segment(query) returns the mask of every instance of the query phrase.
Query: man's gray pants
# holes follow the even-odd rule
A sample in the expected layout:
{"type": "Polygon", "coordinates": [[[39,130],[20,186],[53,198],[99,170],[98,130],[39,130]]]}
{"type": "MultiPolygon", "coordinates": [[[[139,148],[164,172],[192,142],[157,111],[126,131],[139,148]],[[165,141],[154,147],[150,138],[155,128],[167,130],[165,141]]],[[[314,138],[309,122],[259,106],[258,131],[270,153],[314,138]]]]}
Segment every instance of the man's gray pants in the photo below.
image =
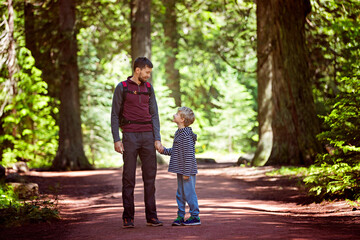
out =
{"type": "Polygon", "coordinates": [[[152,132],[123,132],[123,142],[124,148],[123,159],[124,163],[123,167],[122,190],[123,205],[124,209],[123,215],[123,219],[128,218],[134,219],[135,208],[134,203],[134,193],[136,173],[137,156],[139,155],[142,165],[141,167],[142,171],[142,177],[144,184],[144,198],[146,219],[157,218],[155,195],[155,180],[157,169],[156,152],[154,144],[154,137],[152,132]]]}

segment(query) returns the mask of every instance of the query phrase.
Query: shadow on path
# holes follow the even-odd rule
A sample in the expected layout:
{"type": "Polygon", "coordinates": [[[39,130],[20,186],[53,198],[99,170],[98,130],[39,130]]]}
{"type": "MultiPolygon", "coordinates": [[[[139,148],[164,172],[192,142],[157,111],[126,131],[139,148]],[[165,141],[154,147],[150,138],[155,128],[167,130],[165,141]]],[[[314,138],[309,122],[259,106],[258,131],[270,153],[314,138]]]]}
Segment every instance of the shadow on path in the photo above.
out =
{"type": "Polygon", "coordinates": [[[141,178],[141,170],[138,168],[135,192],[135,202],[136,208],[134,229],[122,229],[121,169],[71,172],[31,172],[28,178],[39,183],[41,193],[52,194],[48,187],[59,185],[60,200],[59,204],[61,212],[62,220],[54,222],[3,230],[0,239],[359,239],[360,226],[358,218],[360,214],[351,212],[351,208],[347,208],[342,205],[331,208],[317,204],[303,204],[306,199],[305,195],[297,188],[296,181],[269,177],[254,170],[243,168],[235,168],[224,165],[217,169],[214,165],[201,165],[199,169],[199,174],[197,178],[197,187],[202,225],[194,227],[172,227],[171,223],[176,217],[177,208],[175,199],[176,185],[175,174],[168,173],[165,166],[159,167],[156,184],[158,216],[164,223],[164,227],[146,227],[143,198],[143,186],[141,178]]]}

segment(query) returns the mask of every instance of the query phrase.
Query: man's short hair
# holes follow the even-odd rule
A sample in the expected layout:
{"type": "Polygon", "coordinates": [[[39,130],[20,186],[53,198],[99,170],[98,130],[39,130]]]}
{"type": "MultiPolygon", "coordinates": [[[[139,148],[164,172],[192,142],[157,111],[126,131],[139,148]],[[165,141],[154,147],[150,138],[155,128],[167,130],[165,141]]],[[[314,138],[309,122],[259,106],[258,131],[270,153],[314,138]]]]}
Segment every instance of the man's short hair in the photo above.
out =
{"type": "Polygon", "coordinates": [[[152,63],[148,58],[144,57],[139,57],[134,61],[134,65],[133,70],[135,71],[136,68],[138,68],[142,69],[146,67],[146,66],[150,68],[153,68],[153,64],[152,63]]]}
{"type": "Polygon", "coordinates": [[[180,107],[179,109],[178,107],[178,112],[179,112],[181,117],[184,118],[184,126],[186,127],[192,124],[195,120],[195,115],[191,108],[185,107],[180,107]]]}

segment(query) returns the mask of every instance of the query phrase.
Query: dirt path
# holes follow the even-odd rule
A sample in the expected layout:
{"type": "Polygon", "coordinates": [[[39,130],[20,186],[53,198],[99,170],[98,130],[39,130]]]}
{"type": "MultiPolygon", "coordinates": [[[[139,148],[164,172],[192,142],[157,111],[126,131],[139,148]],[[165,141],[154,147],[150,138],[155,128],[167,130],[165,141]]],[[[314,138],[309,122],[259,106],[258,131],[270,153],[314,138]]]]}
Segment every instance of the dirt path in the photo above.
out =
{"type": "Polygon", "coordinates": [[[44,193],[49,192],[48,187],[59,183],[61,187],[60,194],[60,205],[62,220],[51,224],[47,223],[6,230],[1,233],[0,239],[124,239],[302,239],[360,239],[360,211],[352,211],[352,207],[344,202],[337,202],[322,204],[308,204],[309,199],[297,188],[295,182],[284,178],[267,177],[263,174],[270,168],[250,168],[230,167],[226,165],[200,165],[197,181],[197,187],[202,225],[193,227],[172,227],[171,224],[176,215],[177,208],[175,198],[176,184],[175,175],[167,172],[166,167],[159,167],[156,184],[157,190],[157,205],[159,219],[165,223],[163,227],[146,227],[143,198],[143,188],[140,169],[137,174],[137,183],[135,191],[135,202],[136,208],[134,229],[122,229],[121,173],[121,169],[71,172],[31,172],[29,179],[39,183],[40,191],[44,193]]]}

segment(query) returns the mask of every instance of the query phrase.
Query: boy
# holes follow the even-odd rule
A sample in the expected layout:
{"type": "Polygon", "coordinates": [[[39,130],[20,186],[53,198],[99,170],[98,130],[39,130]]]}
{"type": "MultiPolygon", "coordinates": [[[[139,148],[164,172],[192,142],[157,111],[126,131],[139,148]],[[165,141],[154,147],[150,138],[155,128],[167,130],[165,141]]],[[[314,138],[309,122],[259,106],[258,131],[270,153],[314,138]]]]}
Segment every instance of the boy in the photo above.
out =
{"type": "Polygon", "coordinates": [[[196,196],[195,188],[197,169],[197,165],[195,157],[195,143],[197,139],[197,135],[193,133],[191,128],[189,126],[195,121],[195,115],[191,109],[187,107],[180,107],[172,120],[178,125],[178,129],[175,134],[172,148],[164,148],[160,153],[171,156],[168,172],[169,171],[177,174],[177,181],[178,185],[176,197],[178,208],[178,217],[172,224],[173,226],[188,225],[200,225],[199,210],[197,195],[196,196]],[[188,203],[190,210],[189,212],[191,216],[185,221],[184,221],[186,201],[188,203]]]}

